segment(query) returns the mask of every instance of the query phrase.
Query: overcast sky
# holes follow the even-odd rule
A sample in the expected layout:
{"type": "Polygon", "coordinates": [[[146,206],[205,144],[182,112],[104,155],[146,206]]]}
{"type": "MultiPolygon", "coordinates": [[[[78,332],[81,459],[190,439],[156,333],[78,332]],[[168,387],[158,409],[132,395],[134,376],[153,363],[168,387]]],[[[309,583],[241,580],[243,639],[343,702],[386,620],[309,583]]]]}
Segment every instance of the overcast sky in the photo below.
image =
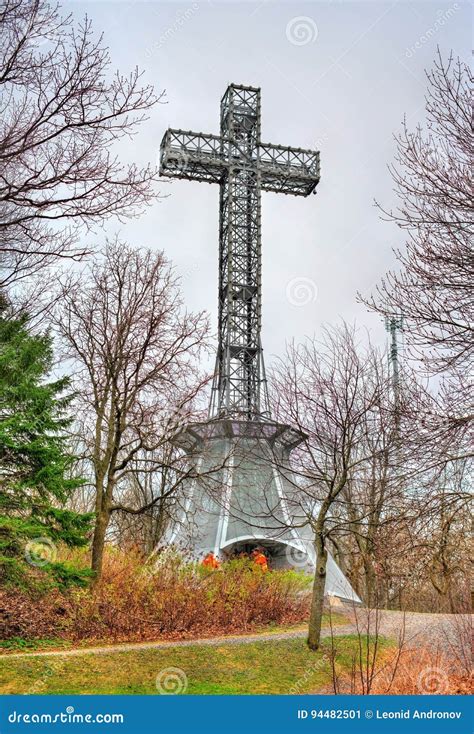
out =
{"type": "MultiPolygon", "coordinates": [[[[251,2],[229,3],[216,0],[193,2],[67,2],[66,7],[79,17],[87,12],[96,30],[103,31],[114,65],[124,72],[137,65],[158,91],[166,90],[166,105],[159,106],[125,154],[140,163],[156,159],[162,135],[168,126],[214,133],[219,132],[219,102],[229,82],[262,87],[262,139],[266,142],[320,149],[322,177],[315,196],[305,198],[263,193],[263,343],[267,361],[284,350],[286,340],[320,332],[321,324],[344,318],[367,327],[377,342],[386,338],[380,320],[356,302],[357,290],[367,294],[394,261],[392,247],[404,245],[402,234],[391,224],[381,221],[373,203],[375,197],[388,207],[394,202],[387,167],[394,154],[393,133],[399,130],[405,113],[411,127],[423,120],[425,84],[424,69],[431,66],[438,45],[445,54],[452,50],[468,61],[471,55],[471,12],[468,4],[419,2],[251,2]]],[[[122,236],[134,244],[164,249],[182,276],[186,302],[194,310],[208,309],[217,325],[218,186],[176,180],[160,188],[169,197],[153,205],[141,218],[119,228],[122,236]]]]}

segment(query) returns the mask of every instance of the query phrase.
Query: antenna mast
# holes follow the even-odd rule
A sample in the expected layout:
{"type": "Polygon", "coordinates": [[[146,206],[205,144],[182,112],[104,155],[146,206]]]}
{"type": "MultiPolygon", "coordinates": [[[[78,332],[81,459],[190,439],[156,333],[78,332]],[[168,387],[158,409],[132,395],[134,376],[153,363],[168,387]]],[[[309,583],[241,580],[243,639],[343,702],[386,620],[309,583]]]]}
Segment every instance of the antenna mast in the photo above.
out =
{"type": "Polygon", "coordinates": [[[403,329],[403,317],[399,314],[387,314],[385,317],[385,328],[389,335],[389,362],[392,374],[392,381],[393,401],[394,405],[396,426],[398,431],[400,417],[399,413],[400,405],[400,367],[399,354],[398,333],[403,329]]]}

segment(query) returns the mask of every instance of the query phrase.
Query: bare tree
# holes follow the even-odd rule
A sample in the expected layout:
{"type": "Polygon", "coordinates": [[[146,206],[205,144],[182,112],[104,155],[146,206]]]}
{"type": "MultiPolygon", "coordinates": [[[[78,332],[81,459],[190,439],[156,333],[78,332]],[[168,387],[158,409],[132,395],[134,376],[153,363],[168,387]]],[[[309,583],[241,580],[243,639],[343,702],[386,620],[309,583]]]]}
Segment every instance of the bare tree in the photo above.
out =
{"type": "Polygon", "coordinates": [[[384,217],[395,223],[407,233],[406,249],[396,253],[400,268],[383,279],[374,296],[366,301],[370,307],[384,314],[397,313],[402,314],[408,356],[421,362],[427,376],[442,375],[416,400],[404,399],[400,450],[405,454],[402,470],[405,480],[406,494],[397,499],[398,521],[381,539],[387,553],[378,561],[389,597],[414,604],[455,607],[457,595],[455,587],[463,576],[466,563],[465,534],[465,517],[469,491],[469,471],[459,469],[472,460],[474,414],[472,381],[474,305],[472,290],[474,275],[472,184],[471,172],[474,144],[472,129],[472,75],[467,64],[450,56],[446,62],[439,52],[433,70],[427,73],[426,124],[413,131],[405,124],[397,139],[397,157],[390,169],[399,205],[390,211],[380,207],[384,217]],[[430,588],[436,590],[438,603],[429,602],[430,588]],[[407,460],[407,443],[412,447],[412,461],[407,460]]]}
{"type": "MultiPolygon", "coordinates": [[[[287,422],[306,433],[308,437],[300,453],[295,467],[301,481],[298,491],[300,498],[300,508],[293,513],[311,526],[317,558],[313,588],[309,627],[308,644],[311,649],[319,648],[328,552],[328,541],[334,532],[341,529],[341,515],[337,508],[349,483],[355,479],[372,456],[383,452],[383,447],[368,445],[367,435],[372,429],[370,415],[379,409],[384,388],[371,368],[370,348],[364,351],[358,346],[356,332],[344,324],[341,328],[326,329],[322,343],[310,340],[300,346],[290,345],[286,357],[275,370],[272,379],[278,420],[287,422]]],[[[349,522],[344,518],[346,528],[349,522]]]]}
{"type": "MultiPolygon", "coordinates": [[[[188,408],[205,382],[197,366],[208,335],[208,320],[202,313],[192,314],[183,309],[176,278],[162,253],[133,249],[119,241],[107,246],[102,260],[93,262],[81,275],[72,276],[62,289],[60,305],[55,316],[56,327],[65,347],[65,356],[71,359],[75,369],[79,430],[84,446],[84,455],[92,467],[96,517],[92,551],[92,566],[98,576],[101,571],[105,539],[112,513],[147,511],[160,500],[160,495],[153,496],[140,507],[127,505],[122,499],[127,478],[133,473],[135,478],[164,470],[170,454],[160,450],[184,419],[188,408]]],[[[188,473],[184,459],[175,456],[173,466],[178,475],[172,486],[176,486],[188,473]]]]}
{"type": "Polygon", "coordinates": [[[467,64],[450,56],[446,63],[439,52],[433,70],[427,73],[428,87],[426,102],[426,130],[420,127],[411,132],[405,122],[401,135],[396,136],[397,150],[396,162],[390,169],[399,203],[394,211],[381,210],[385,216],[407,232],[408,238],[405,250],[396,253],[401,268],[396,272],[389,272],[377,290],[376,296],[367,303],[381,313],[397,312],[403,315],[408,346],[414,356],[421,360],[429,373],[448,370],[464,371],[472,365],[474,350],[474,301],[471,290],[474,277],[472,182],[471,171],[474,149],[474,138],[472,130],[472,75],[467,64]]]}
{"type": "Polygon", "coordinates": [[[368,368],[380,387],[380,401],[376,408],[366,414],[365,449],[367,460],[356,475],[352,476],[343,491],[343,502],[339,509],[342,520],[345,516],[349,522],[349,532],[343,531],[340,545],[335,532],[331,541],[344,551],[345,546],[351,562],[355,555],[363,574],[363,596],[368,606],[379,605],[387,600],[387,587],[380,572],[384,565],[387,536],[418,515],[419,505],[412,501],[423,498],[426,488],[423,476],[427,466],[433,464],[433,453],[430,449],[431,437],[423,430],[415,416],[421,407],[431,403],[431,397],[408,364],[402,367],[395,386],[388,356],[372,348],[368,355],[368,368]]]}
{"type": "Polygon", "coordinates": [[[459,612],[470,581],[470,537],[472,490],[472,466],[466,461],[449,462],[440,472],[429,474],[425,481],[429,488],[423,498],[423,506],[416,520],[416,543],[421,553],[426,570],[425,579],[434,589],[436,593],[435,611],[459,612]]]}
{"type": "MultiPolygon", "coordinates": [[[[179,460],[180,450],[169,441],[161,444],[155,451],[149,452],[142,449],[130,464],[130,472],[124,477],[120,494],[120,509],[116,506],[113,518],[115,541],[120,547],[135,547],[148,556],[160,545],[171,522],[176,520],[175,506],[177,502],[176,491],[181,485],[182,466],[179,460]]],[[[179,506],[183,507],[183,502],[179,502],[179,506]]]]}
{"type": "Polygon", "coordinates": [[[2,270],[0,288],[20,281],[61,258],[81,258],[90,248],[79,241],[80,228],[87,230],[114,215],[120,218],[135,215],[154,197],[155,167],[124,163],[118,158],[116,145],[120,140],[132,138],[157,100],[151,86],[143,86],[137,68],[127,75],[111,74],[109,53],[100,36],[96,36],[87,17],[79,24],[60,14],[58,7],[43,0],[5,0],[0,7],[0,263],[2,270]]]}
{"type": "MultiPolygon", "coordinates": [[[[351,579],[369,606],[392,606],[424,611],[455,610],[465,592],[468,560],[466,519],[472,482],[472,472],[466,459],[453,461],[452,456],[460,452],[457,447],[440,440],[440,432],[433,435],[419,419],[436,401],[409,369],[405,366],[398,396],[398,411],[392,411],[386,391],[377,410],[370,413],[370,422],[366,434],[368,460],[347,484],[337,513],[340,517],[340,528],[332,531],[330,539],[346,563],[351,579]]],[[[378,372],[382,364],[375,362],[373,366],[378,372]]]]}
{"type": "Polygon", "coordinates": [[[398,520],[402,509],[401,496],[403,492],[403,481],[398,477],[394,464],[397,445],[393,417],[387,407],[381,405],[379,410],[373,412],[366,432],[366,447],[367,461],[347,483],[342,493],[343,501],[339,508],[341,531],[340,543],[337,531],[332,534],[331,541],[338,549],[338,556],[349,555],[349,567],[355,556],[358,557],[363,575],[363,584],[361,589],[355,572],[350,574],[368,607],[372,607],[380,598],[377,580],[377,566],[380,536],[381,531],[388,522],[398,520]],[[350,539],[348,552],[340,553],[350,539]]]}

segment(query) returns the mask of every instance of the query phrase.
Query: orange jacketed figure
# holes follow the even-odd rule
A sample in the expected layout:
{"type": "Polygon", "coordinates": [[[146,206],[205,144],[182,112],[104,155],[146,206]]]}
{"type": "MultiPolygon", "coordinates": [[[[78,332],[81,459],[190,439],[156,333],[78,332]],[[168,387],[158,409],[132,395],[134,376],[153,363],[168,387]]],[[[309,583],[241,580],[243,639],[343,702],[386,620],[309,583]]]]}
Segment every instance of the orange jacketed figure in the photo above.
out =
{"type": "Polygon", "coordinates": [[[264,553],[259,549],[255,549],[252,554],[252,557],[255,563],[260,566],[261,570],[265,572],[269,570],[268,567],[268,562],[266,557],[264,553]]]}
{"type": "Polygon", "coordinates": [[[217,569],[221,566],[219,561],[215,556],[213,552],[209,552],[205,557],[202,562],[202,566],[207,567],[205,568],[217,569]]]}

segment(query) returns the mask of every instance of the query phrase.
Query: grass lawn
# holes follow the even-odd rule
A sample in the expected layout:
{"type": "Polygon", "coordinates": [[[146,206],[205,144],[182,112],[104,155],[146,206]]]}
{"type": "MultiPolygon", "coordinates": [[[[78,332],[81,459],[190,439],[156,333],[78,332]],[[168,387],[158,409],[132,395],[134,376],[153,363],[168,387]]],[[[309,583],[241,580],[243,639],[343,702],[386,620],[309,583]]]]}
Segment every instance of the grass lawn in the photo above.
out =
{"type": "MultiPolygon", "coordinates": [[[[73,657],[55,656],[11,658],[3,657],[0,661],[0,693],[74,694],[157,694],[157,676],[161,676],[164,687],[168,668],[179,669],[178,680],[187,680],[187,694],[279,694],[316,692],[331,682],[329,654],[330,650],[329,639],[325,640],[322,649],[316,653],[310,652],[302,639],[270,640],[242,644],[198,645],[160,649],[143,649],[116,653],[88,654],[73,657]]],[[[354,635],[336,638],[338,670],[350,670],[352,657],[358,649],[358,640],[354,635]]],[[[381,641],[380,648],[381,654],[391,642],[381,641]]]]}

